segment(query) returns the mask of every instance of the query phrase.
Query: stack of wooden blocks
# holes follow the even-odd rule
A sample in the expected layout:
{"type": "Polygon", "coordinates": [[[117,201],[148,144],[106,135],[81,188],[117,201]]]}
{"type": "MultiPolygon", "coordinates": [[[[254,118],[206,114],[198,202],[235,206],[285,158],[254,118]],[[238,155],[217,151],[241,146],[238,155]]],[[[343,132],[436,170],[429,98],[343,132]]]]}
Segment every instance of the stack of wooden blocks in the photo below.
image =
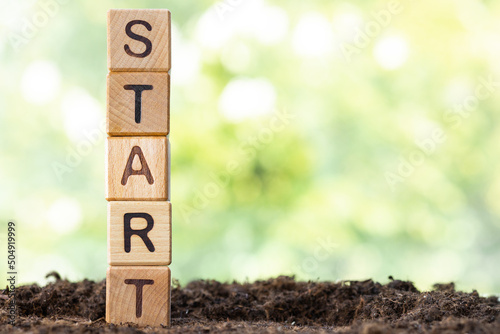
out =
{"type": "Polygon", "coordinates": [[[171,231],[170,175],[169,116],[171,49],[171,35],[170,12],[165,9],[137,10],[117,9],[108,11],[108,65],[109,73],[107,79],[107,163],[106,198],[108,202],[108,264],[106,287],[106,321],[117,324],[126,322],[153,326],[170,326],[170,295],[171,231]]]}

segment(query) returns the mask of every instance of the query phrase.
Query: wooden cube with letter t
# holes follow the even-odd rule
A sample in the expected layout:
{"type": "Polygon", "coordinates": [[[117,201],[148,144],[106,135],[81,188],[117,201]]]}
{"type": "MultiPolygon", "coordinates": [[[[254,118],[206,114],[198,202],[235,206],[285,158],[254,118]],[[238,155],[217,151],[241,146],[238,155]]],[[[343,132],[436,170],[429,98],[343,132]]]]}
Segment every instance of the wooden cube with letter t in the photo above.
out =
{"type": "Polygon", "coordinates": [[[107,111],[107,131],[109,135],[114,136],[145,135],[168,135],[169,125],[169,98],[170,82],[168,73],[118,72],[108,74],[107,87],[107,96],[108,100],[107,111]]]}
{"type": "Polygon", "coordinates": [[[168,141],[170,117],[169,112],[171,51],[170,12],[165,9],[113,9],[108,12],[108,67],[109,71],[107,83],[107,132],[109,136],[106,142],[106,198],[108,202],[108,261],[110,266],[107,272],[106,297],[106,321],[117,324],[130,322],[146,326],[170,326],[170,270],[167,266],[171,263],[171,213],[169,171],[170,150],[168,141]]]}
{"type": "Polygon", "coordinates": [[[158,326],[170,326],[170,270],[168,267],[154,266],[112,266],[108,268],[106,283],[106,297],[107,301],[106,314],[106,321],[117,324],[131,322],[141,325],[158,326]]]}

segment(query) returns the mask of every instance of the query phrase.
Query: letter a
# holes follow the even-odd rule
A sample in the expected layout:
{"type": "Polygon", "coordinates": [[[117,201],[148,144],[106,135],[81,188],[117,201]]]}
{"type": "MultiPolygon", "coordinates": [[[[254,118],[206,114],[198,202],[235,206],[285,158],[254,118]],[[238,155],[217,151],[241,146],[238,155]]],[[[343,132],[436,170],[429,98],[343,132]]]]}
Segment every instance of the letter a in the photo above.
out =
{"type": "Polygon", "coordinates": [[[154,182],[154,180],[142,151],[139,146],[134,146],[132,149],[127,162],[121,182],[122,185],[126,185],[128,180],[129,176],[134,175],[144,175],[151,186],[154,182]],[[132,167],[133,162],[136,155],[139,157],[141,165],[141,170],[134,170],[132,167]]]}

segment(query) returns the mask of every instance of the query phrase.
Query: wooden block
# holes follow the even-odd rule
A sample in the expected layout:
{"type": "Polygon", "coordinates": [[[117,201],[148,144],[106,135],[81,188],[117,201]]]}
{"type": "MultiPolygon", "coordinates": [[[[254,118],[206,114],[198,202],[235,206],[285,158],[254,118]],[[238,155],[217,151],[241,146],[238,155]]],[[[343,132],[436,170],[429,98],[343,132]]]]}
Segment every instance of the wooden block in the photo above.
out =
{"type": "Polygon", "coordinates": [[[116,267],[112,266],[107,269],[106,290],[106,322],[116,324],[131,322],[143,326],[170,326],[170,293],[171,287],[170,270],[168,267],[152,266],[116,267]]]}
{"type": "Polygon", "coordinates": [[[169,265],[171,261],[171,202],[161,201],[135,202],[125,201],[114,201],[108,203],[108,263],[113,266],[120,265],[169,265]]]}
{"type": "Polygon", "coordinates": [[[171,181],[170,183],[171,177],[171,149],[170,142],[167,138],[167,145],[168,143],[167,152],[167,172],[168,170],[167,178],[168,182],[167,183],[167,197],[170,201],[171,197],[171,181]]]}
{"type": "Polygon", "coordinates": [[[162,200],[168,200],[168,164],[167,159],[168,155],[167,150],[168,145],[166,137],[108,137],[106,144],[107,157],[106,164],[107,173],[106,176],[106,200],[111,201],[130,200],[139,201],[162,200]]]}
{"type": "Polygon", "coordinates": [[[110,71],[157,71],[168,72],[171,67],[171,26],[170,11],[165,9],[110,9],[108,13],[108,67],[110,71]]]}
{"type": "Polygon", "coordinates": [[[107,133],[111,136],[152,135],[167,135],[169,131],[169,105],[170,77],[168,73],[137,72],[112,72],[108,74],[107,85],[107,133]]]}

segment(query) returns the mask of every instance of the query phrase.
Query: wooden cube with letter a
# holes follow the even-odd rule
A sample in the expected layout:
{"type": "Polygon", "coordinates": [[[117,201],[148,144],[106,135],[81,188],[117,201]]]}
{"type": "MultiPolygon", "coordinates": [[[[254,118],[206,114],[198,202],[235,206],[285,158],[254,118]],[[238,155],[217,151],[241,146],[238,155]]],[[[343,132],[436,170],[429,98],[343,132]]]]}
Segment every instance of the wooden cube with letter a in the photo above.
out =
{"type": "Polygon", "coordinates": [[[107,133],[111,136],[154,135],[168,135],[169,127],[169,103],[170,77],[168,73],[123,72],[115,73],[108,73],[107,88],[107,133]]]}
{"type": "Polygon", "coordinates": [[[110,71],[145,71],[149,72],[156,71],[169,72],[171,64],[171,44],[170,11],[163,9],[112,9],[108,11],[108,67],[110,71]]]}
{"type": "Polygon", "coordinates": [[[170,326],[170,288],[171,290],[170,270],[168,267],[154,266],[136,266],[132,267],[124,266],[113,266],[108,268],[106,282],[106,321],[115,324],[130,322],[140,325],[159,326],[170,326]]]}
{"type": "Polygon", "coordinates": [[[108,261],[111,266],[122,265],[169,265],[171,262],[171,206],[170,202],[162,201],[146,201],[142,202],[118,201],[108,202],[108,261]]]}
{"type": "Polygon", "coordinates": [[[109,201],[122,201],[126,200],[141,201],[168,200],[168,168],[168,141],[166,137],[148,136],[150,137],[108,137],[106,142],[107,146],[106,177],[106,199],[109,201]]]}

